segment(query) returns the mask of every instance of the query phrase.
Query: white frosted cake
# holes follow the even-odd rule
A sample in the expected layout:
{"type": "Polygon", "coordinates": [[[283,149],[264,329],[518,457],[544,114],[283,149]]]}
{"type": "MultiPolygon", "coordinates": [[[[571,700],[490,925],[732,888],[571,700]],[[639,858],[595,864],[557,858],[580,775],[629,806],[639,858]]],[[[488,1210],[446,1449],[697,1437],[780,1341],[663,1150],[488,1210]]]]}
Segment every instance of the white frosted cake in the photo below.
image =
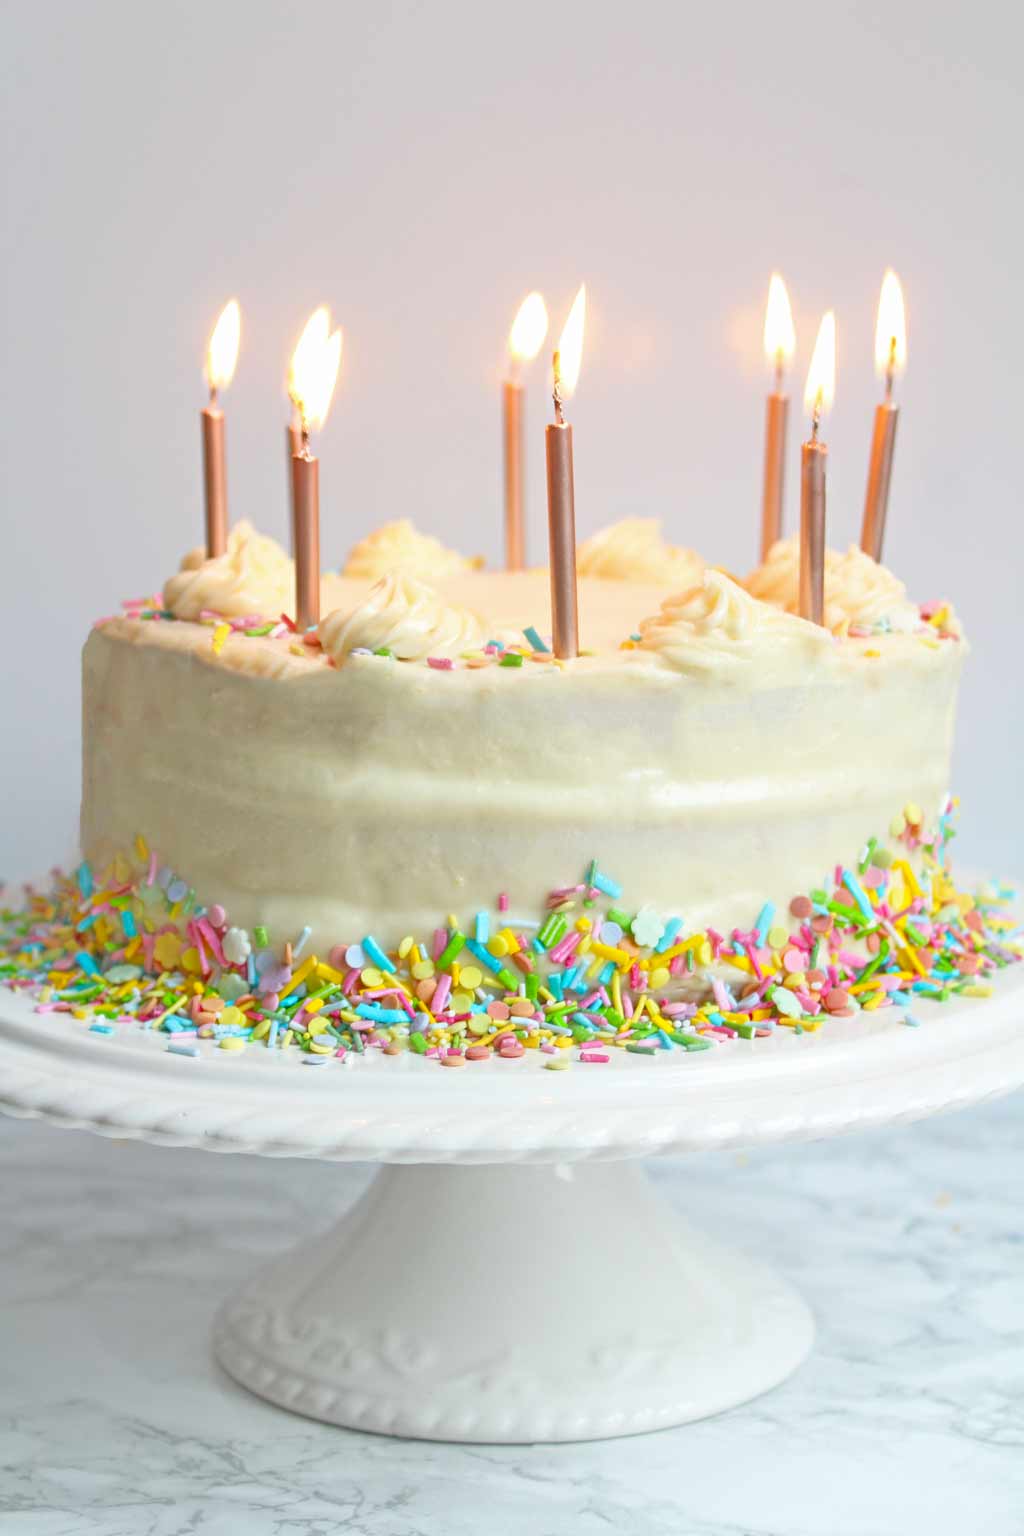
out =
{"type": "Polygon", "coordinates": [[[965,646],[949,606],[912,603],[899,580],[858,550],[827,556],[824,627],[796,615],[797,549],[785,542],[744,582],[663,541],[655,523],[634,519],[601,532],[578,550],[581,657],[565,664],[551,654],[548,573],[492,574],[402,521],[359,542],[341,573],[323,576],[319,628],[300,635],[291,620],[295,572],[283,549],[239,523],[219,559],[190,554],[156,600],[97,623],[84,650],[83,864],[23,912],[5,914],[0,959],[8,983],[103,1033],[138,1023],[169,1036],[167,1050],[294,1048],[312,1065],[379,1051],[451,1065],[527,1055],[549,1067],[609,1062],[618,1050],[646,1055],[817,1029],[829,1019],[989,989],[988,974],[1020,956],[1001,891],[968,895],[955,887],[947,853],[953,807],[947,788],[957,689],[965,646]]]}

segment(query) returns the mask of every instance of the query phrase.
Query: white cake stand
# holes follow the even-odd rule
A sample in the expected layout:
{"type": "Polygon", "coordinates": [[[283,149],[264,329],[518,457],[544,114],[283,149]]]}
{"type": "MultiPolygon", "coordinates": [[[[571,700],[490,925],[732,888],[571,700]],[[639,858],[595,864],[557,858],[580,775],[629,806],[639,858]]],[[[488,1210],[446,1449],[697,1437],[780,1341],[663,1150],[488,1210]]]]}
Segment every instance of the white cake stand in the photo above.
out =
{"type": "Polygon", "coordinates": [[[724,1410],[770,1389],[794,1370],[812,1347],[813,1321],[805,1304],[781,1277],[685,1228],[646,1183],[636,1158],[813,1138],[912,1119],[999,1095],[1024,1083],[1024,970],[1001,973],[994,998],[914,1006],[920,1028],[906,1027],[901,1009],[828,1024],[821,1032],[644,1059],[615,1052],[610,1064],[547,1072],[536,1053],[449,1070],[413,1057],[313,1067],[257,1049],[191,1059],[166,1052],[166,1038],[131,1029],[107,1038],[64,1016],[36,1015],[24,999],[0,993],[0,1109],[110,1136],[219,1151],[385,1163],[367,1193],[331,1232],[304,1243],[224,1303],[217,1319],[214,1348],[223,1367],[247,1388],[284,1407],[343,1426],[432,1439],[513,1442],[602,1438],[674,1425],[724,1410]]]}

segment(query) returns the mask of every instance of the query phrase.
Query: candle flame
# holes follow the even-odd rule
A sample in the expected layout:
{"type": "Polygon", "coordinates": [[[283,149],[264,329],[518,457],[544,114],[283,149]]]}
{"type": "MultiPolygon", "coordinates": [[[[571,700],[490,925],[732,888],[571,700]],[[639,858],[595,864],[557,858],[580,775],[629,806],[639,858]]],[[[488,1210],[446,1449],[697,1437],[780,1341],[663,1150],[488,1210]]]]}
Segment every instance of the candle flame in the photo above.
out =
{"type": "Polygon", "coordinates": [[[516,362],[527,362],[535,358],[546,337],[548,326],[548,315],[542,295],[532,291],[523,301],[517,313],[510,332],[508,344],[510,355],[516,362]]]}
{"type": "Polygon", "coordinates": [[[795,333],[789,297],[782,277],[777,273],[772,273],[770,281],[764,326],[764,351],[769,360],[780,368],[791,360],[795,349],[795,333]]]}
{"type": "Polygon", "coordinates": [[[217,321],[208,345],[206,368],[206,379],[211,392],[215,392],[229,385],[234,375],[238,356],[240,337],[240,307],[236,299],[232,299],[224,307],[217,321]]]}
{"type": "Polygon", "coordinates": [[[830,311],[823,316],[819,329],[807,377],[804,399],[807,410],[817,422],[821,415],[831,407],[834,398],[836,337],[834,312],[830,311]]]}
{"type": "Polygon", "coordinates": [[[899,278],[891,268],[884,275],[879,301],[875,340],[875,357],[876,367],[880,376],[889,377],[895,372],[904,369],[906,362],[906,325],[903,293],[899,278]]]}
{"type": "Polygon", "coordinates": [[[339,328],[330,334],[330,316],[326,307],[319,307],[311,316],[296,347],[290,365],[288,387],[290,398],[300,414],[304,432],[322,427],[329,411],[339,371],[342,347],[342,333],[339,328]]]}
{"type": "Polygon", "coordinates": [[[581,284],[560,337],[555,355],[555,374],[556,388],[560,399],[564,400],[574,392],[580,372],[585,322],[586,300],[585,284],[581,284]]]}

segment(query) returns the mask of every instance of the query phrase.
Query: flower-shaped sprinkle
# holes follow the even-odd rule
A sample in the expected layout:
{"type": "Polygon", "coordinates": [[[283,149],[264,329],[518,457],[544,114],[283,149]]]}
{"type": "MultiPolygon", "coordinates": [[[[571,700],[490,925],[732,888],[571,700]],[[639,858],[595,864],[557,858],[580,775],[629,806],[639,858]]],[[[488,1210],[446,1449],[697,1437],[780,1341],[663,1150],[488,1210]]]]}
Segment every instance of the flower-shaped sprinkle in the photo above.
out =
{"type": "Polygon", "coordinates": [[[634,918],[631,925],[632,934],[637,943],[643,947],[654,948],[661,938],[665,927],[665,922],[653,907],[643,906],[634,918]]]}
{"type": "Polygon", "coordinates": [[[244,929],[236,927],[230,927],[225,934],[222,943],[223,951],[230,964],[241,965],[245,963],[251,951],[251,944],[248,932],[244,929]]]}

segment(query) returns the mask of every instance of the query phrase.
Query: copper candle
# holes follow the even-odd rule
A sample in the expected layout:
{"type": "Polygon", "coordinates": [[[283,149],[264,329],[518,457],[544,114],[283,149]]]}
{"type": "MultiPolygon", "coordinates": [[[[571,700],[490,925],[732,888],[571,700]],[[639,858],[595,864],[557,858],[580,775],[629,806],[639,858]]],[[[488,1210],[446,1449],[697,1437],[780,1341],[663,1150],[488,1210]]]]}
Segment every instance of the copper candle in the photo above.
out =
{"type": "Polygon", "coordinates": [[[326,309],[320,309],[308,322],[293,356],[289,378],[289,389],[301,423],[299,450],[291,458],[292,536],[296,597],[295,608],[297,629],[304,633],[320,622],[319,460],[310,451],[310,430],[323,424],[329,409],[340,365],[342,338],[340,330],[328,335],[330,322],[326,309]]]}
{"type": "Polygon", "coordinates": [[[783,524],[786,443],[788,416],[788,399],[783,390],[785,365],[791,359],[795,345],[795,335],[788,295],[781,277],[773,272],[770,282],[764,329],[764,348],[775,369],[775,388],[767,397],[766,408],[762,509],[761,558],[765,560],[773,544],[781,537],[783,524]]]}
{"type": "Polygon", "coordinates": [[[209,403],[201,415],[205,518],[205,541],[207,558],[214,558],[225,553],[227,547],[228,519],[224,415],[218,404],[218,391],[230,383],[236,367],[240,336],[240,309],[236,300],[231,300],[221,312],[208,345],[206,376],[209,389],[209,403]]]}
{"type": "Polygon", "coordinates": [[[579,649],[572,427],[564,421],[559,408],[557,421],[545,429],[546,470],[549,530],[549,550],[554,656],[564,659],[575,659],[579,649]]]}
{"type": "Polygon", "coordinates": [[[564,403],[575,387],[580,368],[585,318],[585,286],[580,286],[553,358],[553,398],[555,421],[546,428],[545,438],[553,649],[558,659],[574,659],[579,651],[572,429],[564,418],[564,403]]]}
{"type": "Polygon", "coordinates": [[[525,492],[525,442],[523,428],[524,391],[519,376],[521,366],[536,356],[547,334],[548,318],[544,300],[538,292],[532,292],[524,299],[517,312],[508,340],[510,370],[503,387],[503,474],[506,569],[522,570],[526,563],[525,492]]]}
{"type": "Polygon", "coordinates": [[[227,502],[225,448],[224,413],[216,404],[216,391],[211,388],[210,403],[201,413],[205,515],[205,541],[207,558],[211,559],[224,554],[227,547],[228,517],[227,502]]]}
{"type": "Polygon", "coordinates": [[[879,303],[875,343],[876,365],[885,382],[885,395],[875,412],[861,535],[861,549],[877,561],[881,560],[884,538],[899,408],[892,399],[895,372],[906,364],[906,327],[902,290],[896,274],[889,269],[884,276],[879,303]]]}
{"type": "Polygon", "coordinates": [[[824,624],[824,589],[826,534],[826,486],[827,446],[818,439],[821,418],[833,399],[835,371],[835,324],[833,312],[828,312],[822,320],[809,370],[804,398],[812,418],[811,438],[802,447],[799,592],[799,610],[802,617],[820,625],[824,624]]]}
{"type": "Polygon", "coordinates": [[[504,512],[506,568],[513,571],[523,569],[525,564],[525,540],[523,499],[524,449],[522,418],[523,387],[509,378],[503,385],[503,432],[504,512]]]}
{"type": "Polygon", "coordinates": [[[291,461],[292,481],[292,537],[295,567],[296,609],[296,627],[302,634],[320,622],[319,472],[319,461],[310,452],[306,441],[291,461]]]}

